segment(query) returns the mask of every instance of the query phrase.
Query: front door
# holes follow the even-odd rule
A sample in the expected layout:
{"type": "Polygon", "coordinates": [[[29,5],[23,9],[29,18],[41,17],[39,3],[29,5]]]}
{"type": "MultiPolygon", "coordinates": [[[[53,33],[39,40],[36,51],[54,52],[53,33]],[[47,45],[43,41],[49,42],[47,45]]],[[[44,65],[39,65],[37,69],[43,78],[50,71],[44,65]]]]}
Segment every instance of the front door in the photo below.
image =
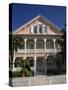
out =
{"type": "Polygon", "coordinates": [[[36,75],[44,75],[45,73],[45,62],[44,58],[37,58],[36,63],[36,75]]]}

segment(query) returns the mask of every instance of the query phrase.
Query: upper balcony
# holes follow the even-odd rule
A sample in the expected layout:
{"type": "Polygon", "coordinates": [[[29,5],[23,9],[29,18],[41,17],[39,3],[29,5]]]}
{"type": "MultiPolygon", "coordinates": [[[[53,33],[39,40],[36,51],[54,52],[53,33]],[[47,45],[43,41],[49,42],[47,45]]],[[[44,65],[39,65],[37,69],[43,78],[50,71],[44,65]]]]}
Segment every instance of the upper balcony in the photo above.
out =
{"type": "Polygon", "coordinates": [[[57,40],[55,39],[46,39],[48,40],[44,39],[37,39],[39,40],[36,39],[32,40],[34,39],[30,39],[26,40],[25,38],[23,45],[22,43],[22,47],[18,48],[16,53],[49,53],[60,52],[61,50],[61,49],[60,45],[59,45],[57,40]]]}

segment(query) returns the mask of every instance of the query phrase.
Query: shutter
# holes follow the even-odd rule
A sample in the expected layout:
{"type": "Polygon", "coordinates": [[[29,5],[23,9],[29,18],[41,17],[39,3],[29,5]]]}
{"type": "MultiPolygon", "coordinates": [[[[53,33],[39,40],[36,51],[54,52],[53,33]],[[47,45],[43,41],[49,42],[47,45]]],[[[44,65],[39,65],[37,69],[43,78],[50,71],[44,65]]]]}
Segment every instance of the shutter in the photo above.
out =
{"type": "Polygon", "coordinates": [[[47,34],[49,30],[49,26],[47,26],[47,34]]]}
{"type": "Polygon", "coordinates": [[[33,26],[31,26],[31,33],[33,33],[33,26]]]}
{"type": "Polygon", "coordinates": [[[46,33],[45,30],[46,25],[43,25],[43,33],[45,34],[46,33]]]}
{"type": "Polygon", "coordinates": [[[49,26],[44,25],[44,33],[47,33],[49,28],[49,26]]]}

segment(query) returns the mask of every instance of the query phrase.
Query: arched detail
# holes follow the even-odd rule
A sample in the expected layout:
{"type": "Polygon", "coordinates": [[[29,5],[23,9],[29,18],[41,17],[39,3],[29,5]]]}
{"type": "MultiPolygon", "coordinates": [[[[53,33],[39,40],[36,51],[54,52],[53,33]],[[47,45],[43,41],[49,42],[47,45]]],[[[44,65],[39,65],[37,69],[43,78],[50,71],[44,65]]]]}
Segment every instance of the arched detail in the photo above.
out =
{"type": "Polygon", "coordinates": [[[46,48],[49,49],[53,49],[54,48],[54,44],[52,39],[47,39],[46,44],[46,48]]]}
{"type": "Polygon", "coordinates": [[[44,40],[43,39],[39,39],[38,41],[37,39],[36,48],[39,49],[44,49],[44,40]]]}
{"type": "Polygon", "coordinates": [[[24,39],[22,42],[18,42],[21,44],[17,47],[20,49],[24,49],[25,45],[24,39]]]}
{"type": "Polygon", "coordinates": [[[24,49],[25,45],[25,44],[24,40],[23,42],[20,42],[20,46],[17,48],[21,49],[24,49]]]}
{"type": "Polygon", "coordinates": [[[27,49],[34,49],[34,40],[32,39],[28,39],[27,42],[27,49]]]}

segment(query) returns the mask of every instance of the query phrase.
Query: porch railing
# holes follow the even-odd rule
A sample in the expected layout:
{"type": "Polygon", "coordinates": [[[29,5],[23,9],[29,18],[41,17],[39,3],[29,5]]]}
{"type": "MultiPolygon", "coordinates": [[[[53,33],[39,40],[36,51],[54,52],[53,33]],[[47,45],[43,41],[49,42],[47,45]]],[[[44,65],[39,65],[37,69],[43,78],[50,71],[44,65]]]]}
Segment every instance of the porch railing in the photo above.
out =
{"type": "Polygon", "coordinates": [[[26,51],[23,49],[19,49],[18,48],[17,53],[24,53],[26,51]]]}
{"type": "Polygon", "coordinates": [[[46,51],[44,51],[50,53],[51,52],[55,52],[56,49],[46,49],[46,51]]]}
{"type": "Polygon", "coordinates": [[[36,49],[36,53],[44,53],[46,51],[43,49],[36,49]]]}
{"type": "Polygon", "coordinates": [[[26,49],[26,53],[35,53],[35,49],[26,49]]]}
{"type": "MultiPolygon", "coordinates": [[[[56,49],[45,49],[47,50],[43,49],[35,49],[37,50],[33,49],[26,49],[26,53],[47,53],[56,52],[60,52],[62,50],[58,49],[60,50],[56,49]]],[[[18,48],[17,53],[25,53],[25,50],[23,49],[19,49],[18,48]]]]}

